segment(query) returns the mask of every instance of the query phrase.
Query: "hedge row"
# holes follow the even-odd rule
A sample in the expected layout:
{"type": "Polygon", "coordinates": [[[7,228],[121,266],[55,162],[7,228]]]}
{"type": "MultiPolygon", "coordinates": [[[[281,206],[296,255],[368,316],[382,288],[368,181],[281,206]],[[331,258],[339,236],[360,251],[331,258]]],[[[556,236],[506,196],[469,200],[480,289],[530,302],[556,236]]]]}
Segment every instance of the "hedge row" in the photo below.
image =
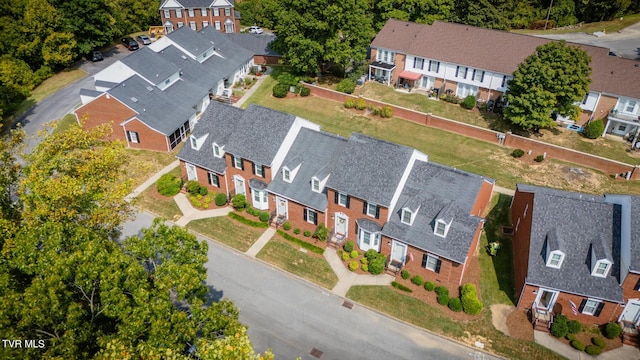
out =
{"type": "Polygon", "coordinates": [[[266,228],[269,226],[267,223],[248,219],[236,213],[232,212],[231,211],[228,215],[229,217],[238,221],[246,225],[259,228],[266,228]]]}
{"type": "Polygon", "coordinates": [[[293,236],[292,236],[281,230],[277,230],[277,233],[285,239],[298,245],[303,248],[315,253],[319,254],[323,254],[324,253],[324,249],[308,243],[293,236]]]}

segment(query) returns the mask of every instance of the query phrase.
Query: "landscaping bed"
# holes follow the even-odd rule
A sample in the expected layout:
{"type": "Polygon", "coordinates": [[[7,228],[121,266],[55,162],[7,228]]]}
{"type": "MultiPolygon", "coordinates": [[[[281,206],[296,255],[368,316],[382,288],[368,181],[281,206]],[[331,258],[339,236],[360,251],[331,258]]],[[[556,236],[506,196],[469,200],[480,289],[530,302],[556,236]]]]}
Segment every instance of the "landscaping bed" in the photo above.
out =
{"type": "Polygon", "coordinates": [[[264,229],[255,228],[241,223],[226,216],[216,217],[191,221],[187,226],[188,230],[193,230],[219,242],[223,243],[231,247],[243,252],[247,251],[263,233],[264,229]]]}

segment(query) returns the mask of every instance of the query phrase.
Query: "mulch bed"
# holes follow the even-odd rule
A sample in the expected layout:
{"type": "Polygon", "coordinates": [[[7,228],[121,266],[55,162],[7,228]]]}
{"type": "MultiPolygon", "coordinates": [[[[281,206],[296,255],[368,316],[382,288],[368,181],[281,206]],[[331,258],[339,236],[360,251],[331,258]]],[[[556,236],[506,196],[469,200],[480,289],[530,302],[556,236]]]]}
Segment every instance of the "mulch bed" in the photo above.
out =
{"type": "Polygon", "coordinates": [[[534,331],[532,323],[529,320],[527,313],[523,311],[515,309],[508,317],[507,320],[507,326],[509,330],[509,334],[511,337],[530,341],[534,341],[534,331]]]}

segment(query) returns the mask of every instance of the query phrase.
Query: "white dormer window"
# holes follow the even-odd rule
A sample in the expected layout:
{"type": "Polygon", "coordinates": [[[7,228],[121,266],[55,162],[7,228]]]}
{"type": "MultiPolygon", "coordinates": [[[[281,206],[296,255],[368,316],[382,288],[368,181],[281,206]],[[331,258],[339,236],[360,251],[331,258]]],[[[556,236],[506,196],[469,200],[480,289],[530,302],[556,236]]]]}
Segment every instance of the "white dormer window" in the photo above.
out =
{"type": "Polygon", "coordinates": [[[197,150],[198,148],[197,139],[193,136],[190,137],[191,145],[192,149],[193,149],[197,150]]]}
{"type": "Polygon", "coordinates": [[[320,181],[318,179],[314,178],[313,177],[311,181],[312,187],[312,191],[319,193],[320,191],[320,181]]]}
{"type": "Polygon", "coordinates": [[[412,225],[413,219],[413,213],[411,210],[407,209],[402,209],[401,222],[405,224],[412,225]]]}
{"type": "Polygon", "coordinates": [[[446,236],[447,228],[447,224],[443,221],[439,221],[441,220],[437,221],[436,220],[435,233],[435,234],[439,236],[444,237],[446,236]]]}
{"type": "Polygon", "coordinates": [[[193,150],[200,150],[201,147],[207,138],[209,134],[205,134],[205,135],[198,138],[196,136],[192,135],[190,137],[190,144],[193,150]]]}
{"type": "Polygon", "coordinates": [[[598,260],[593,268],[592,274],[590,275],[594,276],[601,277],[606,277],[612,265],[610,261],[606,260],[598,260]]]}
{"type": "Polygon", "coordinates": [[[214,156],[218,158],[222,158],[223,154],[223,152],[219,145],[218,145],[214,143],[213,146],[213,152],[214,156]]]}
{"type": "Polygon", "coordinates": [[[558,250],[550,252],[547,258],[546,266],[549,267],[557,268],[557,269],[561,268],[562,263],[564,259],[565,255],[564,253],[558,250]]]}
{"type": "Polygon", "coordinates": [[[283,176],[283,180],[286,182],[291,183],[291,174],[289,169],[285,167],[284,167],[282,171],[283,176]]]}

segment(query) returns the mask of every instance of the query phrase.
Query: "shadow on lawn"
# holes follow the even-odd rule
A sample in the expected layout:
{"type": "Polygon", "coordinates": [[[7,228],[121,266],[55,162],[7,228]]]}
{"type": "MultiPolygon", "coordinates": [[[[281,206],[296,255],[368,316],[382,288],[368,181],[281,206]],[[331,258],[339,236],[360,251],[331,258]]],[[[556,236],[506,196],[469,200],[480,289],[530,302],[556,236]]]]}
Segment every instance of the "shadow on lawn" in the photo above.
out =
{"type": "Polygon", "coordinates": [[[498,200],[496,204],[490,211],[486,218],[486,222],[484,227],[487,238],[489,244],[493,242],[497,242],[501,245],[496,255],[491,257],[500,290],[504,292],[513,303],[515,303],[515,290],[513,258],[513,238],[502,235],[502,226],[510,226],[511,222],[509,218],[510,212],[510,205],[512,197],[504,194],[497,194],[498,200]]]}

